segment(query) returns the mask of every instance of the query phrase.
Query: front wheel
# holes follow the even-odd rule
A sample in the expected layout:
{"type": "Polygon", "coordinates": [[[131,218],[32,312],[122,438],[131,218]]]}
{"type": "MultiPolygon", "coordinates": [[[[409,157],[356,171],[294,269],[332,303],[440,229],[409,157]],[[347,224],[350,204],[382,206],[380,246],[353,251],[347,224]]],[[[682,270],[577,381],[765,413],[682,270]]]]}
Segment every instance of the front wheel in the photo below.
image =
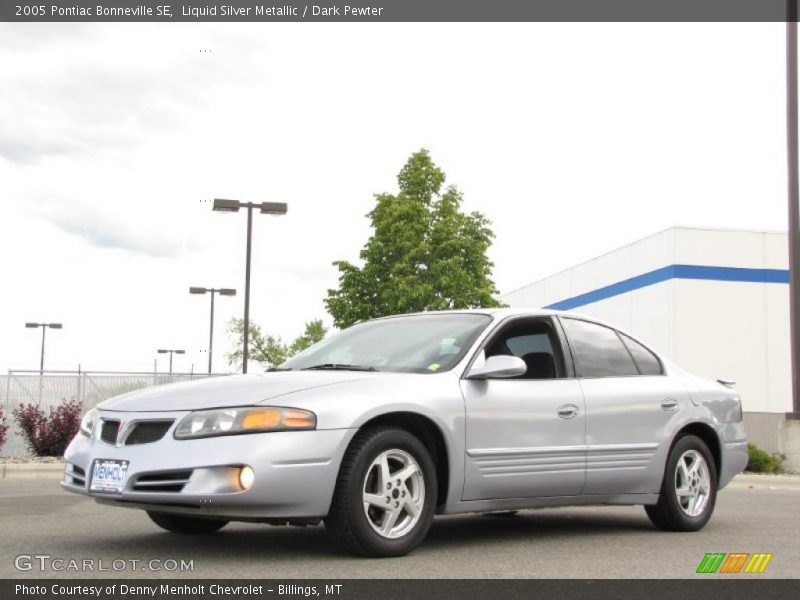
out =
{"type": "Polygon", "coordinates": [[[644,506],[647,514],[653,524],[660,529],[668,531],[697,531],[706,525],[714,510],[717,488],[717,474],[716,465],[709,449],[703,440],[693,435],[686,435],[677,440],[669,454],[658,503],[650,506],[644,506]]]}
{"type": "Polygon", "coordinates": [[[426,447],[411,433],[396,427],[379,427],[360,432],[349,447],[340,469],[330,513],[325,519],[326,528],[335,540],[351,552],[365,556],[378,557],[400,556],[409,552],[423,540],[432,523],[437,497],[437,483],[434,464],[426,447]]]}
{"type": "Polygon", "coordinates": [[[147,511],[148,515],[153,522],[160,527],[166,530],[174,533],[196,535],[214,533],[229,523],[228,521],[222,520],[198,518],[180,515],[176,515],[152,511],[147,511]]]}

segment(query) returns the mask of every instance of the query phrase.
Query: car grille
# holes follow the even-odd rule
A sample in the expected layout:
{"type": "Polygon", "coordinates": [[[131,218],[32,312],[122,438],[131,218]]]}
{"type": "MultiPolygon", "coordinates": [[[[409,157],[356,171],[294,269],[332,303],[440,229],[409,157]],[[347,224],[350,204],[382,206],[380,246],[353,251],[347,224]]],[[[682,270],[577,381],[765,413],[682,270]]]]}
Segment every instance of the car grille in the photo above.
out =
{"type": "Polygon", "coordinates": [[[174,493],[181,492],[189,480],[193,472],[192,470],[181,470],[183,471],[160,472],[139,475],[133,485],[131,490],[139,492],[163,492],[174,493]]]}
{"type": "Polygon", "coordinates": [[[125,437],[124,445],[130,445],[145,444],[155,442],[161,439],[165,435],[172,425],[173,421],[170,420],[166,421],[145,421],[134,423],[132,431],[125,437]]]}
{"type": "Polygon", "coordinates": [[[102,424],[101,433],[101,438],[104,442],[115,445],[120,425],[120,420],[104,420],[102,424]]]}
{"type": "MultiPolygon", "coordinates": [[[[172,426],[174,420],[155,420],[151,421],[141,421],[132,423],[123,441],[123,445],[136,445],[152,443],[162,439],[172,426]]],[[[101,432],[100,436],[103,441],[109,444],[116,445],[121,423],[119,420],[104,420],[102,424],[101,432]]]]}

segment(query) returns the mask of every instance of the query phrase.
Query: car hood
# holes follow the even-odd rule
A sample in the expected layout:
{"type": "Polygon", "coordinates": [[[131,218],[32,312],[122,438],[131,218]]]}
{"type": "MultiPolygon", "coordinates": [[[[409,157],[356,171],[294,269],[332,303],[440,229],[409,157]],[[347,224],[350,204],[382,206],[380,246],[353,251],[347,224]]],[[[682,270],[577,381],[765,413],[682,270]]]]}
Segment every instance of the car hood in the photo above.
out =
{"type": "Polygon", "coordinates": [[[283,402],[282,398],[299,391],[335,385],[368,377],[381,377],[381,373],[341,371],[298,371],[216,377],[154,387],[127,393],[105,401],[98,405],[101,410],[118,411],[139,411],[143,412],[196,410],[219,407],[241,406],[267,402],[278,405],[291,405],[288,398],[283,402]]]}

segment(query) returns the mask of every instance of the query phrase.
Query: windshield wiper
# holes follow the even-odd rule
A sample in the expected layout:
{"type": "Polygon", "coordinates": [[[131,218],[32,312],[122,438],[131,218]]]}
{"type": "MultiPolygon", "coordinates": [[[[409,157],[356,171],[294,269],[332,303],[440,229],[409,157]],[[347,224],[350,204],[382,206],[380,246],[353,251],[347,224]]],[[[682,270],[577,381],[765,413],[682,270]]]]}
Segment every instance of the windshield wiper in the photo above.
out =
{"type": "Polygon", "coordinates": [[[330,363],[323,363],[304,368],[303,370],[345,370],[358,371],[373,372],[379,370],[374,367],[348,364],[330,363]]]}
{"type": "Polygon", "coordinates": [[[266,370],[268,372],[289,371],[293,370],[292,368],[286,367],[271,367],[266,370]]]}

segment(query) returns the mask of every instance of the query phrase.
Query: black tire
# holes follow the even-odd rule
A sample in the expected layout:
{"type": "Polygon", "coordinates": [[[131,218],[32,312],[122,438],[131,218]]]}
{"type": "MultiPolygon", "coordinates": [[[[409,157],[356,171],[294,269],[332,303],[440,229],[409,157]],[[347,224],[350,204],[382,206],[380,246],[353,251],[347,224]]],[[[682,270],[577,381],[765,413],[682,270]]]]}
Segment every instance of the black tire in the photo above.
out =
{"type": "Polygon", "coordinates": [[[153,522],[160,527],[168,531],[175,533],[192,535],[212,534],[228,524],[226,520],[209,519],[170,514],[152,511],[147,511],[148,515],[153,522]]]}
{"type": "Polygon", "coordinates": [[[676,440],[668,456],[658,502],[657,504],[645,506],[646,512],[652,523],[659,529],[667,531],[696,531],[702,529],[709,520],[714,510],[717,492],[718,476],[715,461],[706,443],[698,437],[693,435],[685,435],[676,440]],[[700,454],[704,460],[707,467],[710,481],[710,487],[707,499],[701,512],[694,516],[687,514],[682,507],[676,491],[676,482],[678,463],[682,456],[688,451],[694,451],[700,454]]]}
{"type": "Polygon", "coordinates": [[[371,557],[393,557],[407,554],[423,540],[429,531],[434,515],[438,492],[435,465],[426,447],[419,439],[402,428],[391,426],[381,426],[360,431],[350,445],[344,457],[337,480],[330,512],[324,520],[326,529],[334,541],[353,554],[371,557]],[[374,529],[365,513],[362,494],[365,481],[369,474],[371,465],[382,453],[391,450],[399,450],[408,453],[419,466],[424,484],[424,497],[418,519],[411,529],[400,537],[391,539],[383,536],[374,529]]]}

